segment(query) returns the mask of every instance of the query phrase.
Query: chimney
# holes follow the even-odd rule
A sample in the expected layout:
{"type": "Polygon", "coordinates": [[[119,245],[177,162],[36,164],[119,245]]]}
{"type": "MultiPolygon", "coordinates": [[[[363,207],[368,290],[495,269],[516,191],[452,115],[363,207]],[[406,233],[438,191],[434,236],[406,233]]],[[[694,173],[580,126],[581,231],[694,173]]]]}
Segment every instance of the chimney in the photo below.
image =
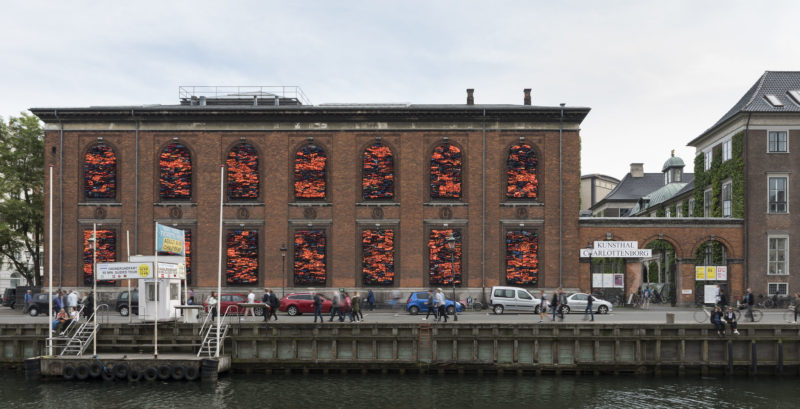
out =
{"type": "Polygon", "coordinates": [[[523,90],[524,92],[524,105],[526,105],[530,106],[531,104],[531,89],[529,88],[527,88],[523,90]]]}
{"type": "Polygon", "coordinates": [[[467,92],[467,105],[474,105],[474,99],[473,92],[474,94],[474,89],[470,88],[466,90],[467,92]]]}
{"type": "Polygon", "coordinates": [[[637,178],[642,178],[644,175],[643,167],[643,163],[631,163],[630,166],[630,173],[632,177],[637,178]]]}
{"type": "Polygon", "coordinates": [[[204,96],[200,96],[199,99],[199,105],[202,106],[206,106],[206,97],[204,96]]]}

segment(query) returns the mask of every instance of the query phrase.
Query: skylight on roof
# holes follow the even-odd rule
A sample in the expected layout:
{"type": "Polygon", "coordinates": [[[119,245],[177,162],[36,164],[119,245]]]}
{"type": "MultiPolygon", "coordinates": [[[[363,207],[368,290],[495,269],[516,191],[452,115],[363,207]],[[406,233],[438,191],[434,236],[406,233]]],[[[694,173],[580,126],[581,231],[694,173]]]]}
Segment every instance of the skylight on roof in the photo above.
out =
{"type": "Polygon", "coordinates": [[[783,107],[784,105],[778,97],[772,94],[766,94],[765,97],[769,103],[773,105],[775,107],[783,107]]]}
{"type": "Polygon", "coordinates": [[[791,90],[787,91],[787,93],[794,101],[796,103],[799,105],[800,105],[800,90],[791,90]]]}

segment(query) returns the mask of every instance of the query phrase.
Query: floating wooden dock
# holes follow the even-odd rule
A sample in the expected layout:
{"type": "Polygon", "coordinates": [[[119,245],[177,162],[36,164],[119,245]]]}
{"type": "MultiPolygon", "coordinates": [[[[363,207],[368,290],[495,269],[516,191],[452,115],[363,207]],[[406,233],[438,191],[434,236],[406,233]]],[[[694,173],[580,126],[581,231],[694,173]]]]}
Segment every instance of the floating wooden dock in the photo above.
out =
{"type": "Polygon", "coordinates": [[[108,381],[126,381],[130,382],[149,381],[185,381],[203,380],[208,381],[215,381],[220,373],[228,372],[231,368],[231,359],[228,355],[217,358],[199,357],[195,354],[186,354],[176,353],[160,354],[157,358],[150,354],[134,354],[105,353],[95,356],[61,356],[28,358],[25,363],[26,376],[30,379],[37,377],[55,377],[70,380],[85,380],[95,378],[101,378],[108,381]]]}

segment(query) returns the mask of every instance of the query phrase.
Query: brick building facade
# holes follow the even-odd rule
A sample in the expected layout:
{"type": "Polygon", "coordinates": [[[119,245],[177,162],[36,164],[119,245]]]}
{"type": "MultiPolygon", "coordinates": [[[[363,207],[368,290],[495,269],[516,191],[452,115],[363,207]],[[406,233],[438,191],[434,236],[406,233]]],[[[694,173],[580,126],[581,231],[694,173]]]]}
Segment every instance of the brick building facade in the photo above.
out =
{"type": "Polygon", "coordinates": [[[91,260],[88,243],[93,223],[98,223],[98,260],[124,261],[128,254],[153,254],[154,221],[186,230],[190,245],[190,285],[195,288],[216,286],[218,267],[220,197],[223,196],[223,285],[251,287],[304,287],[419,288],[452,284],[451,254],[455,260],[455,280],[463,288],[477,289],[505,283],[544,287],[578,286],[578,224],[580,177],[579,127],[589,108],[531,106],[528,98],[523,105],[474,105],[471,94],[466,105],[304,105],[293,99],[187,98],[178,105],[31,109],[46,124],[45,163],[54,166],[53,181],[46,175],[45,190],[54,182],[54,238],[53,261],[57,286],[83,286],[91,282],[91,260]],[[451,232],[458,242],[454,254],[442,248],[451,232]]]}

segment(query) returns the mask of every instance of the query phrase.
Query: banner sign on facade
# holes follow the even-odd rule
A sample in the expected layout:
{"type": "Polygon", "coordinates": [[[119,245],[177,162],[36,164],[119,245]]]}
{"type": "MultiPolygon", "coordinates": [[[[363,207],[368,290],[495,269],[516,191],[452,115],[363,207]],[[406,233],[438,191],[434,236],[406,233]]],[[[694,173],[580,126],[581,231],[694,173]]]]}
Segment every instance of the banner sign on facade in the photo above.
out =
{"type": "Polygon", "coordinates": [[[695,281],[723,281],[727,280],[727,266],[695,266],[695,281]]]}
{"type": "Polygon", "coordinates": [[[716,267],[714,266],[706,266],[706,280],[716,280],[716,267]]]}
{"type": "Polygon", "coordinates": [[[595,288],[624,288],[624,278],[623,274],[592,274],[592,286],[595,288]]]}
{"type": "Polygon", "coordinates": [[[153,264],[146,262],[109,262],[105,263],[97,263],[97,279],[100,280],[137,279],[144,278],[153,278],[153,264]]]}
{"type": "Polygon", "coordinates": [[[696,275],[695,280],[698,281],[702,281],[706,279],[705,272],[705,267],[703,266],[696,266],[695,271],[696,275]]]}
{"type": "Polygon", "coordinates": [[[186,273],[185,269],[182,264],[178,264],[164,263],[159,262],[158,267],[157,278],[172,279],[186,279],[186,273]]]}
{"type": "Polygon", "coordinates": [[[184,231],[159,224],[157,224],[156,234],[157,242],[157,251],[161,251],[180,255],[184,255],[184,231]]]}
{"type": "Polygon", "coordinates": [[[717,280],[727,280],[727,266],[717,266],[716,269],[717,276],[717,280]]]}

